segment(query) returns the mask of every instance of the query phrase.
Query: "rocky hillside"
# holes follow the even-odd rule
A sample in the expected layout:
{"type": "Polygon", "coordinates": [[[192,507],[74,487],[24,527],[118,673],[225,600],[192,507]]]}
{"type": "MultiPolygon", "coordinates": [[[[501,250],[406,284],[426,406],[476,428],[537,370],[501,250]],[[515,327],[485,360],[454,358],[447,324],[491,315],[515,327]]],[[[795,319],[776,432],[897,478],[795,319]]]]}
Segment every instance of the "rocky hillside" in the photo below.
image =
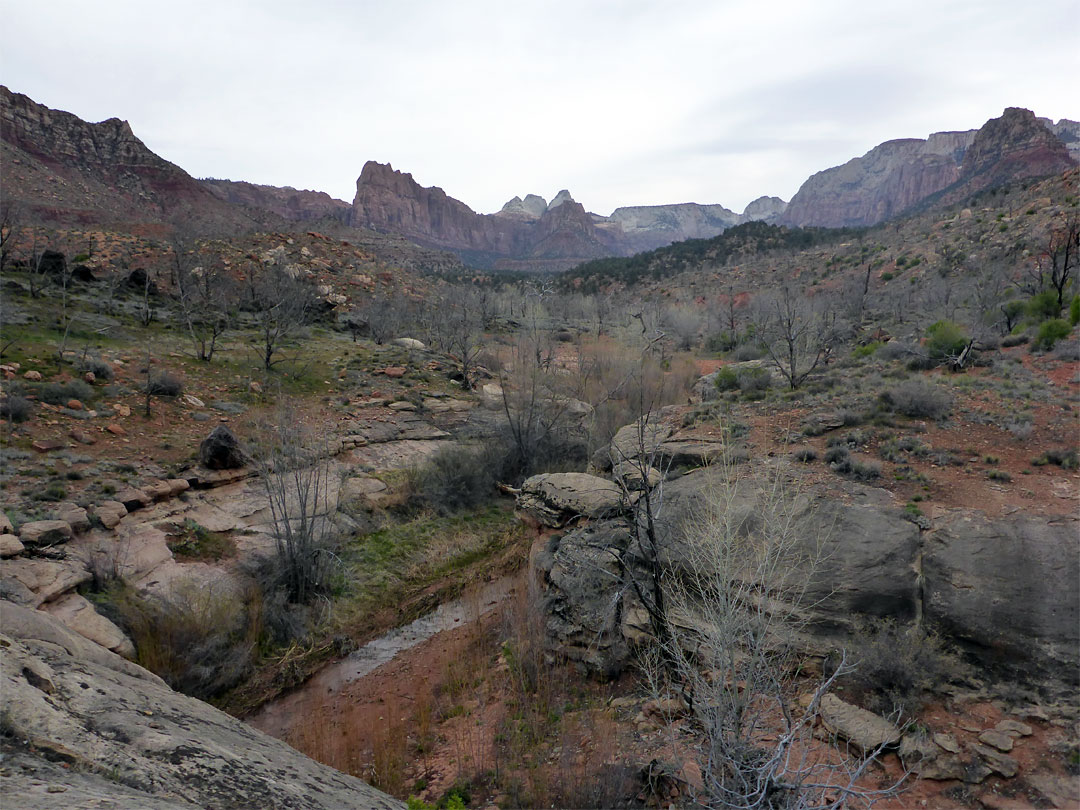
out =
{"type": "Polygon", "coordinates": [[[267,222],[268,217],[223,202],[182,169],[152,152],[133,132],[128,122],[115,118],[92,124],[64,111],[53,110],[0,85],[0,109],[2,113],[2,156],[0,174],[6,200],[19,204],[24,220],[55,224],[185,223],[208,231],[250,230],[267,222]]]}
{"type": "Polygon", "coordinates": [[[207,178],[199,182],[219,199],[229,203],[269,211],[285,220],[303,222],[327,219],[346,221],[350,210],[349,204],[331,197],[324,192],[255,184],[247,182],[207,178]]]}
{"type": "Polygon", "coordinates": [[[1076,157],[1071,155],[1067,143],[1076,144],[1080,137],[1080,124],[1065,119],[1049,127],[1028,110],[1008,107],[1000,118],[990,120],[979,130],[934,133],[926,139],[904,139],[885,142],[863,156],[818,173],[807,180],[793,198],[780,220],[787,225],[832,227],[873,225],[902,213],[925,201],[955,202],[982,190],[1013,181],[1059,173],[1076,165],[1076,157]]]}

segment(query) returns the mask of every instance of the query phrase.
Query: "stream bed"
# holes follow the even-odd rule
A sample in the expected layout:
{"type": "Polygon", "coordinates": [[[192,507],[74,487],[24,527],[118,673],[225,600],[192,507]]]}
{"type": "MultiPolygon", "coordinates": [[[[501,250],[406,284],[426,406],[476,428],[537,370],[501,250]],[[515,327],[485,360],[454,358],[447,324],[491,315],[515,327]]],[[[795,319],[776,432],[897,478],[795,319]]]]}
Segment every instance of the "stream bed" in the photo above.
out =
{"type": "Polygon", "coordinates": [[[362,685],[356,683],[403,652],[411,649],[443,632],[459,628],[476,621],[493,610],[513,593],[518,580],[512,577],[506,577],[481,585],[457,599],[442,604],[433,611],[408,624],[390,631],[366,644],[341,660],[325,667],[296,689],[266,704],[245,721],[273,737],[288,741],[292,738],[293,727],[308,722],[312,716],[334,710],[335,702],[350,699],[362,685]]]}

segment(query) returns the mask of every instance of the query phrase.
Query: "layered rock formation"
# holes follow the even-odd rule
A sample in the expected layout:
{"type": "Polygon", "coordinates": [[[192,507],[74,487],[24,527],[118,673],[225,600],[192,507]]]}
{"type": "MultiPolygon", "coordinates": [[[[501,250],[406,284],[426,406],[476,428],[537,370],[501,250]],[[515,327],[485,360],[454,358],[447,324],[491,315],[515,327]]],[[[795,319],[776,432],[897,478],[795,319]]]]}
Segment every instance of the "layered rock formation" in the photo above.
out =
{"type": "Polygon", "coordinates": [[[368,161],[358,180],[350,221],[354,225],[401,234],[420,243],[457,252],[470,263],[503,268],[563,269],[593,258],[630,255],[686,239],[714,237],[735,224],[754,219],[775,220],[786,204],[778,198],[760,198],[742,216],[720,205],[683,204],[621,207],[607,217],[588,212],[564,188],[548,203],[539,195],[514,196],[495,215],[481,215],[436,187],[421,187],[409,174],[394,170],[391,166],[368,161]]]}
{"type": "Polygon", "coordinates": [[[957,202],[980,191],[1015,181],[1059,173],[1077,165],[1065,143],[1039,122],[1030,110],[1009,107],[1001,117],[988,121],[977,133],[970,146],[964,153],[958,182],[944,191],[942,202],[957,202]]]}
{"type": "Polygon", "coordinates": [[[221,200],[233,204],[253,207],[271,212],[288,221],[304,222],[328,218],[345,222],[348,218],[351,207],[347,202],[333,198],[324,192],[255,184],[246,182],[217,179],[204,179],[199,182],[221,200]]]}
{"type": "Polygon", "coordinates": [[[614,210],[607,221],[618,225],[629,239],[644,242],[655,242],[648,249],[691,238],[707,238],[718,235],[728,228],[740,223],[742,219],[739,215],[721,205],[702,205],[694,203],[668,205],[622,207],[614,210]]]}
{"type": "Polygon", "coordinates": [[[1009,182],[1056,173],[1077,165],[1063,139],[1080,147],[1080,128],[1065,120],[1048,128],[1028,110],[1008,107],[1000,118],[992,119],[978,130],[934,133],[926,139],[904,139],[885,142],[863,156],[818,173],[807,180],[792,199],[779,221],[787,225],[832,227],[872,225],[898,215],[932,198],[943,203],[954,202],[984,189],[1009,182]]]}
{"type": "Polygon", "coordinates": [[[399,233],[422,244],[455,251],[472,263],[481,266],[498,266],[505,260],[531,262],[538,266],[559,269],[587,259],[621,253],[608,234],[596,227],[588,213],[566,193],[562,193],[537,216],[542,198],[529,194],[528,205],[521,199],[511,200],[498,215],[482,215],[437,187],[421,187],[410,174],[395,170],[389,165],[368,161],[358,179],[350,220],[353,225],[372,228],[379,231],[399,233]]]}
{"type": "Polygon", "coordinates": [[[150,151],[126,122],[116,118],[91,124],[70,113],[51,109],[0,85],[0,133],[2,142],[1,177],[5,198],[21,205],[24,219],[65,224],[180,221],[210,229],[250,229],[256,224],[248,213],[222,202],[182,169],[150,151]]]}

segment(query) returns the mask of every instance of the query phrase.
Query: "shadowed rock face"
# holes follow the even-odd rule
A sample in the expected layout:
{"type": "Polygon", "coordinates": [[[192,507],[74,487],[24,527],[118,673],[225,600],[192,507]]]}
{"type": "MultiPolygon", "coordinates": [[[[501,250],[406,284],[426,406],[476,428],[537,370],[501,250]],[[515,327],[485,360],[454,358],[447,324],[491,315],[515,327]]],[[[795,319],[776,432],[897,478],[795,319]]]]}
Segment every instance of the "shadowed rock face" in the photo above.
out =
{"type": "Polygon", "coordinates": [[[1050,175],[1077,165],[1064,140],[1075,139],[1075,131],[1067,120],[1048,128],[1027,109],[1007,108],[1001,117],[991,120],[978,130],[934,133],[926,139],[906,139],[884,142],[863,156],[818,173],[807,180],[792,199],[780,221],[787,225],[832,227],[872,225],[900,214],[936,194],[942,203],[956,202],[984,189],[1021,179],[1050,175]]]}
{"type": "Polygon", "coordinates": [[[48,614],[0,601],[0,641],[5,646],[0,661],[0,697],[5,724],[5,766],[0,776],[0,793],[6,810],[83,807],[210,808],[287,808],[294,810],[349,808],[395,808],[405,806],[357,779],[310,760],[292,748],[199,701],[172,691],[158,677],[72,632],[48,614]]]}

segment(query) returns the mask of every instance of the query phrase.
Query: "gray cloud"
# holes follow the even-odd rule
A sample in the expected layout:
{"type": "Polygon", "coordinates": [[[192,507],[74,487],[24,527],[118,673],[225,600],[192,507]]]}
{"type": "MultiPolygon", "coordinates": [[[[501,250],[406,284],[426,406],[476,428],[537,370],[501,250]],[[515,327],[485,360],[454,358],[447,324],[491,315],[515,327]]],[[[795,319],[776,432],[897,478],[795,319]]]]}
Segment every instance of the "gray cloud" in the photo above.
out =
{"type": "Polygon", "coordinates": [[[740,208],[761,193],[789,197],[809,174],[862,153],[883,140],[979,126],[1007,105],[1029,106],[1041,115],[1077,117],[1074,78],[1080,71],[1075,39],[1077,0],[1044,0],[1036,10],[1003,0],[757,2],[566,0],[521,5],[490,0],[363,2],[244,0],[179,3],[49,1],[6,5],[3,79],[12,89],[90,120],[125,117],[148,146],[192,173],[314,188],[351,200],[356,176],[366,159],[386,161],[486,212],[514,195],[569,187],[588,208],[604,213],[619,205],[697,200],[740,208]]]}

